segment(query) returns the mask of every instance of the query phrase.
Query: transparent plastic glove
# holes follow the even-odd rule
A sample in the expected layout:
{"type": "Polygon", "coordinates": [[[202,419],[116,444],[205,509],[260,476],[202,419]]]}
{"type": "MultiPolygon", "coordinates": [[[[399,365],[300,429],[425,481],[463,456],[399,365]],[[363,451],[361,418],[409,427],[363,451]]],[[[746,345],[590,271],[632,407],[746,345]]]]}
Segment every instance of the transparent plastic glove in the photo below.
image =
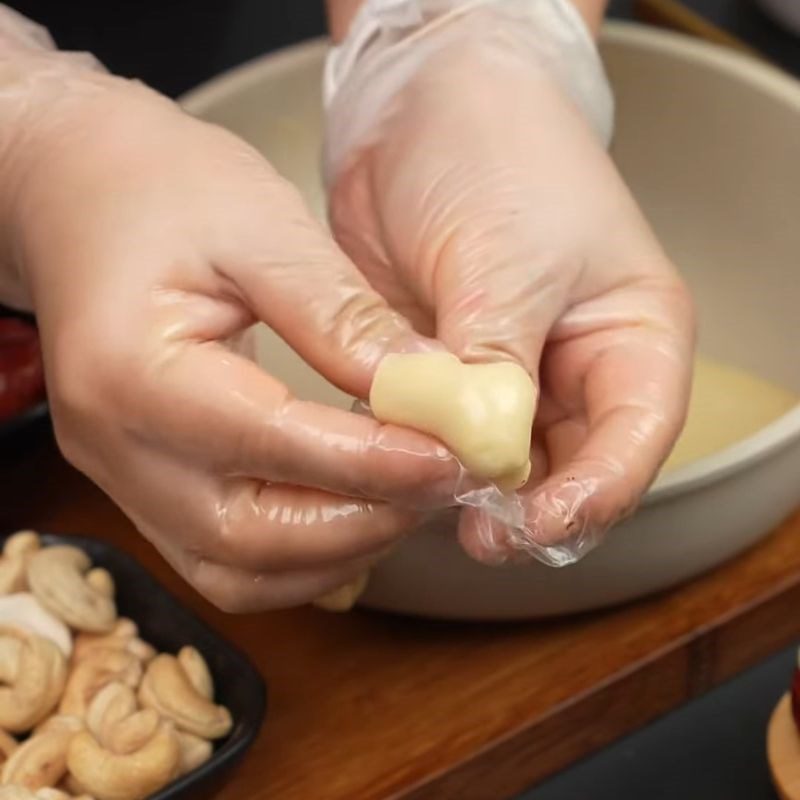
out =
{"type": "Polygon", "coordinates": [[[689,391],[694,318],[687,292],[607,154],[612,109],[610,93],[589,34],[567,0],[499,0],[474,4],[447,0],[380,2],[368,2],[343,45],[331,55],[326,78],[328,125],[326,165],[333,228],[339,242],[377,290],[426,336],[434,336],[465,361],[513,360],[523,365],[538,383],[539,397],[533,430],[533,471],[528,485],[512,498],[498,498],[497,492],[465,493],[460,501],[477,507],[461,513],[460,540],[471,555],[491,563],[531,555],[553,565],[570,563],[589,551],[613,523],[634,508],[666,457],[682,425],[689,391]]]}
{"type": "Polygon", "coordinates": [[[2,251],[6,283],[34,305],[39,320],[51,408],[59,442],[67,457],[106,491],[168,559],[199,590],[224,609],[240,611],[301,603],[349,581],[407,529],[413,515],[387,503],[441,504],[451,495],[458,465],[435,440],[407,430],[382,426],[370,419],[293,398],[285,386],[235,350],[233,345],[256,319],[265,321],[335,384],[359,397],[368,393],[374,367],[386,351],[425,349],[429,344],[385,304],[305,209],[298,195],[255,151],[224,130],[192,119],[171,102],[140,85],[114,78],[58,53],[20,44],[4,75],[16,69],[20,79],[0,86],[2,251]]]}

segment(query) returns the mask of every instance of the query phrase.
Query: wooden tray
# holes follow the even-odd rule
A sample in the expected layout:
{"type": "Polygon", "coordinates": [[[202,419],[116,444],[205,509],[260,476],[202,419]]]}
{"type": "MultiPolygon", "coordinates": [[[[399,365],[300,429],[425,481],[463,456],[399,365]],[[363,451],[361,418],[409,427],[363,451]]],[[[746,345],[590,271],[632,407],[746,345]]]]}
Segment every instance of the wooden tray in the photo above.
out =
{"type": "Polygon", "coordinates": [[[333,616],[310,609],[232,618],[211,608],[180,581],[99,490],[65,465],[45,432],[0,453],[0,529],[26,527],[105,538],[136,556],[185,602],[251,655],[271,684],[270,719],[244,764],[217,797],[223,800],[499,800],[511,796],[605,744],[685,702],[789,644],[800,635],[800,513],[757,547],[712,573],[681,588],[613,611],[541,623],[497,625],[465,625],[425,622],[367,613],[333,616]]]}

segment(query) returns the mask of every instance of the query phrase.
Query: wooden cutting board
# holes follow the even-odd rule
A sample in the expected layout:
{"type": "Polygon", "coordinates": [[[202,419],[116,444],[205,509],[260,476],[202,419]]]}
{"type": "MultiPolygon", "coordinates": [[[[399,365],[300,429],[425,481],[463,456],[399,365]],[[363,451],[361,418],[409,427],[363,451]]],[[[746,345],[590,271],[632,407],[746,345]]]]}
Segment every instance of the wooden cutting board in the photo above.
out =
{"type": "Polygon", "coordinates": [[[699,580],[651,599],[611,611],[539,623],[492,625],[443,624],[361,612],[338,616],[307,609],[232,618],[214,610],[183,584],[100,491],[62,462],[48,436],[27,443],[24,452],[0,453],[0,531],[22,527],[103,537],[133,554],[180,598],[251,655],[269,681],[271,704],[265,729],[239,770],[216,796],[222,800],[374,800],[502,800],[607,743],[687,701],[800,637],[800,513],[757,547],[699,580]]]}

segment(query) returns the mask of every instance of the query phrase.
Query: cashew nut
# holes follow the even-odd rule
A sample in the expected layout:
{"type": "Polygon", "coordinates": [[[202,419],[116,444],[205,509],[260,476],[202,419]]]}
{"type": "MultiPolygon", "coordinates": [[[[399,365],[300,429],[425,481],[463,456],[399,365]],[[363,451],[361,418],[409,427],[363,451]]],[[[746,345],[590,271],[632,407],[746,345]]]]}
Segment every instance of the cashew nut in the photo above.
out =
{"type": "Polygon", "coordinates": [[[208,739],[215,739],[223,737],[230,731],[232,724],[230,713],[227,708],[214,704],[209,698],[205,697],[195,688],[180,661],[174,656],[160,653],[148,666],[139,688],[139,700],[143,707],[152,708],[165,718],[174,722],[178,729],[208,739]]]}
{"type": "Polygon", "coordinates": [[[53,731],[63,731],[75,733],[84,728],[84,719],[73,715],[56,714],[47,718],[33,729],[33,734],[36,735],[53,731]]]}
{"type": "Polygon", "coordinates": [[[0,595],[23,591],[27,589],[26,569],[29,557],[40,548],[40,540],[38,534],[32,531],[19,531],[6,539],[0,559],[0,595]]]}
{"type": "Polygon", "coordinates": [[[33,800],[93,800],[89,795],[83,794],[76,796],[56,788],[48,787],[40,789],[32,796],[33,800]]]}
{"type": "Polygon", "coordinates": [[[65,774],[67,750],[70,741],[76,733],[66,728],[54,728],[45,732],[34,735],[19,745],[3,766],[1,779],[3,784],[12,784],[34,790],[57,784],[65,774]]]}
{"type": "Polygon", "coordinates": [[[112,599],[115,597],[116,591],[115,583],[113,577],[109,571],[104,568],[97,568],[90,569],[86,576],[86,580],[87,584],[101,594],[112,599]]]}
{"type": "Polygon", "coordinates": [[[349,611],[353,606],[365,589],[369,579],[369,572],[365,571],[349,583],[315,600],[314,605],[327,611],[334,612],[342,612],[349,611]]]}
{"type": "Polygon", "coordinates": [[[92,798],[84,794],[77,796],[72,795],[59,789],[51,787],[43,787],[34,792],[24,787],[15,785],[13,786],[4,786],[0,787],[0,800],[93,800],[92,798]]]}
{"type": "Polygon", "coordinates": [[[213,751],[213,746],[210,741],[188,733],[178,731],[178,737],[180,748],[180,767],[179,771],[180,775],[184,775],[195,770],[211,758],[213,751]]]}
{"type": "Polygon", "coordinates": [[[13,683],[17,678],[19,666],[19,661],[22,650],[22,643],[21,638],[15,635],[15,631],[19,631],[20,637],[25,632],[12,628],[10,629],[0,629],[1,634],[0,637],[0,683],[13,683]]]}
{"type": "Polygon", "coordinates": [[[0,629],[0,728],[10,732],[26,732],[46,717],[57,703],[65,684],[67,671],[66,661],[63,654],[55,644],[45,638],[11,629],[0,629]]]}
{"type": "Polygon", "coordinates": [[[389,354],[379,364],[370,392],[371,411],[378,421],[408,426],[435,436],[448,446],[473,476],[493,481],[503,490],[520,488],[526,482],[530,471],[531,433],[537,394],[531,378],[521,366],[508,362],[465,364],[450,353],[389,354]]]}
{"type": "Polygon", "coordinates": [[[59,785],[59,789],[77,800],[94,800],[89,794],[84,787],[80,785],[73,775],[68,772],[68,773],[59,785]]]}
{"type": "Polygon", "coordinates": [[[128,754],[140,749],[155,733],[160,721],[158,714],[152,709],[139,710],[135,694],[130,687],[118,682],[107,684],[96,696],[89,706],[86,719],[87,727],[101,746],[115,754],[128,754]]]}
{"type": "Polygon", "coordinates": [[[85,715],[88,705],[93,698],[103,687],[112,682],[120,682],[132,688],[137,688],[142,676],[142,662],[129,652],[119,649],[99,649],[75,663],[68,677],[59,706],[59,713],[81,717],[85,715]]]}
{"type": "Polygon", "coordinates": [[[85,576],[92,565],[88,555],[76,547],[62,545],[43,548],[29,559],[27,570],[27,576],[30,589],[44,606],[74,629],[95,633],[106,633],[112,629],[117,617],[114,600],[88,583],[85,576]]]}
{"type": "Polygon", "coordinates": [[[74,654],[73,658],[76,663],[99,649],[114,649],[125,650],[138,658],[141,662],[148,662],[156,655],[156,651],[151,645],[139,638],[137,625],[132,620],[125,618],[119,618],[110,632],[106,634],[98,634],[82,633],[77,636],[74,643],[74,654]]]}
{"type": "Polygon", "coordinates": [[[99,800],[142,800],[168,783],[177,776],[180,765],[180,747],[173,726],[167,722],[161,722],[155,733],[140,749],[125,755],[113,753],[103,747],[88,730],[77,734],[70,743],[67,758],[68,769],[81,787],[99,800]]]}
{"type": "Polygon", "coordinates": [[[0,800],[37,800],[36,795],[26,788],[17,786],[0,786],[0,800]]]}
{"type": "Polygon", "coordinates": [[[0,766],[2,766],[16,749],[18,746],[18,742],[9,734],[4,731],[0,730],[0,766]]]}
{"type": "Polygon", "coordinates": [[[72,650],[72,638],[69,630],[63,622],[43,607],[33,594],[26,592],[22,592],[0,596],[0,626],[16,628],[27,632],[36,634],[52,641],[59,647],[66,657],[69,657],[72,650]]]}
{"type": "Polygon", "coordinates": [[[177,653],[177,658],[194,689],[204,698],[212,700],[214,696],[214,688],[213,679],[205,659],[197,649],[191,646],[185,646],[177,653]]]}

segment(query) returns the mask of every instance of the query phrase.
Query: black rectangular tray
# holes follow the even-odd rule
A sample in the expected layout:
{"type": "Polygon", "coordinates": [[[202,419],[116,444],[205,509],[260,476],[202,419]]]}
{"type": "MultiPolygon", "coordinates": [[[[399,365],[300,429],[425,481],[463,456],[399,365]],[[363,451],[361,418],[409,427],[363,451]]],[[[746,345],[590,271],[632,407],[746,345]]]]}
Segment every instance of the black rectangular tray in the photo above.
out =
{"type": "Polygon", "coordinates": [[[213,791],[219,787],[229,769],[241,759],[256,737],[265,717],[267,702],[267,686],[255,667],[245,655],[182,605],[132,557],[112,545],[94,538],[41,534],[44,545],[65,544],[76,546],[87,552],[95,565],[106,568],[115,579],[119,614],[134,620],[139,627],[141,637],[161,651],[175,653],[183,646],[190,645],[198,649],[206,659],[215,682],[216,700],[230,710],[234,723],[231,733],[216,745],[212,758],[199,768],[180,778],[152,796],[149,800],[173,800],[213,796],[213,791]]]}

